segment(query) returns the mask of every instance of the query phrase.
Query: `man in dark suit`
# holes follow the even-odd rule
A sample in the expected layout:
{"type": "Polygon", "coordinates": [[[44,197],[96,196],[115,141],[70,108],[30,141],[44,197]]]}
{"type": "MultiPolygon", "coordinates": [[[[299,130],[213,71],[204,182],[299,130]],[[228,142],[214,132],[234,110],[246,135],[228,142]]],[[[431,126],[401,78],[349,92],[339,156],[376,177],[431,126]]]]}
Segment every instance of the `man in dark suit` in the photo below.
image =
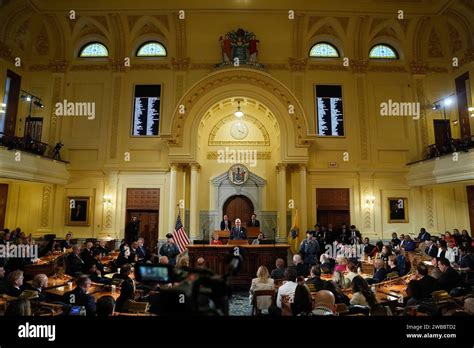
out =
{"type": "Polygon", "coordinates": [[[247,227],[260,227],[260,223],[259,220],[256,219],[256,214],[252,214],[251,218],[252,219],[248,222],[247,227]]]}
{"type": "Polygon", "coordinates": [[[98,244],[94,250],[96,250],[100,251],[101,255],[101,256],[105,256],[110,253],[110,251],[107,247],[106,244],[106,240],[99,240],[98,244]]]}
{"type": "Polygon", "coordinates": [[[72,233],[70,232],[68,232],[65,237],[65,240],[61,241],[60,246],[61,250],[66,249],[70,249],[72,246],[72,233]]]}
{"type": "Polygon", "coordinates": [[[304,264],[301,255],[297,254],[293,255],[293,262],[294,266],[293,267],[295,270],[298,277],[307,277],[309,274],[309,269],[308,265],[304,264]]]}
{"type": "Polygon", "coordinates": [[[221,231],[227,230],[230,231],[231,229],[231,223],[228,219],[228,216],[224,214],[223,219],[220,224],[220,227],[221,231]]]}
{"type": "Polygon", "coordinates": [[[357,230],[355,225],[351,225],[349,233],[349,244],[358,244],[362,242],[362,239],[361,234],[359,230],[357,230]]]}
{"type": "Polygon", "coordinates": [[[431,235],[427,232],[425,228],[421,228],[420,231],[419,235],[418,235],[417,239],[421,241],[427,241],[431,239],[431,235]]]}
{"type": "Polygon", "coordinates": [[[384,261],[380,259],[376,259],[374,262],[374,270],[373,281],[370,283],[377,283],[381,282],[385,280],[387,275],[387,271],[385,267],[384,261]]]}
{"type": "Polygon", "coordinates": [[[438,259],[438,267],[442,273],[438,281],[438,285],[439,289],[445,290],[449,293],[454,288],[463,286],[463,281],[461,275],[455,270],[451,266],[449,260],[445,258],[438,259]]]}
{"type": "Polygon", "coordinates": [[[87,316],[93,316],[96,311],[96,304],[93,296],[87,293],[91,285],[91,281],[89,277],[85,275],[81,275],[76,282],[77,285],[75,289],[66,293],[64,296],[63,301],[68,304],[72,306],[85,306],[87,316]]]}
{"type": "Polygon", "coordinates": [[[286,269],[284,266],[284,260],[280,258],[279,257],[276,261],[276,268],[271,271],[271,278],[274,279],[283,279],[285,278],[284,274],[286,269]]]}
{"type": "Polygon", "coordinates": [[[23,290],[23,284],[24,278],[23,271],[19,270],[15,270],[15,271],[10,272],[7,277],[7,285],[6,294],[13,297],[18,297],[21,293],[23,290]]]}
{"type": "Polygon", "coordinates": [[[438,290],[438,285],[437,280],[429,275],[429,271],[427,266],[420,262],[417,266],[417,274],[420,278],[417,280],[411,280],[410,283],[414,282],[419,289],[418,293],[419,293],[418,299],[422,299],[431,297],[431,293],[438,290]]]}
{"type": "Polygon", "coordinates": [[[138,242],[138,246],[136,250],[137,258],[138,262],[146,262],[150,260],[151,255],[147,248],[145,247],[144,242],[144,238],[139,238],[137,244],[138,242]]]}
{"type": "Polygon", "coordinates": [[[4,264],[0,264],[0,295],[5,293],[7,289],[7,283],[5,277],[5,269],[3,265],[4,264]]]}
{"type": "Polygon", "coordinates": [[[237,218],[235,221],[235,226],[233,227],[232,228],[230,232],[230,240],[243,240],[247,239],[246,230],[245,228],[241,226],[241,220],[237,218]]]}
{"type": "Polygon", "coordinates": [[[431,257],[437,257],[438,251],[438,249],[436,245],[435,244],[433,239],[430,239],[425,242],[426,247],[425,250],[425,252],[426,254],[431,257]]]}
{"type": "Polygon", "coordinates": [[[91,264],[95,262],[93,255],[93,249],[92,251],[93,244],[91,241],[87,241],[85,246],[80,255],[83,262],[84,262],[83,271],[86,274],[91,264]]]}
{"type": "Polygon", "coordinates": [[[77,245],[73,245],[72,248],[72,252],[67,256],[66,261],[67,270],[67,274],[73,276],[73,277],[77,276],[78,273],[81,272],[84,265],[84,263],[82,259],[79,254],[80,254],[80,247],[77,245]]]}
{"type": "Polygon", "coordinates": [[[126,237],[129,245],[132,241],[137,239],[139,235],[140,231],[140,222],[136,216],[133,216],[131,221],[128,224],[126,228],[126,237]]]}

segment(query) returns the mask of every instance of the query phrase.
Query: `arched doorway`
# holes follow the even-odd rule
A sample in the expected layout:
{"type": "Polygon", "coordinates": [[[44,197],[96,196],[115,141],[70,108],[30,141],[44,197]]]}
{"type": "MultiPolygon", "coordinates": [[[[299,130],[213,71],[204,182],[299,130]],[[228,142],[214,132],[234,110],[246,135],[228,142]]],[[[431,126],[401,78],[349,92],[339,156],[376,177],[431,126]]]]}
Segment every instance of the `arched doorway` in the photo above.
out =
{"type": "Polygon", "coordinates": [[[242,221],[242,225],[246,226],[247,222],[251,220],[251,216],[254,211],[254,207],[250,199],[243,195],[235,195],[228,198],[224,204],[223,209],[223,215],[227,214],[229,219],[233,224],[236,218],[238,218],[242,221]]]}

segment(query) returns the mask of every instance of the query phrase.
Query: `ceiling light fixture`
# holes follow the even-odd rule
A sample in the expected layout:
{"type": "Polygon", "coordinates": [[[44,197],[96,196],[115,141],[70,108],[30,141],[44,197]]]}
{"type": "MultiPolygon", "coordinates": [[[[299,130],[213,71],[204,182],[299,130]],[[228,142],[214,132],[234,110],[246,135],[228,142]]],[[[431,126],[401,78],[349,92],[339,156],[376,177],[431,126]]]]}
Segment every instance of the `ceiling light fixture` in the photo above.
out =
{"type": "Polygon", "coordinates": [[[240,106],[240,101],[238,101],[238,105],[237,109],[234,113],[235,116],[239,118],[243,117],[244,115],[245,114],[241,111],[240,106]]]}

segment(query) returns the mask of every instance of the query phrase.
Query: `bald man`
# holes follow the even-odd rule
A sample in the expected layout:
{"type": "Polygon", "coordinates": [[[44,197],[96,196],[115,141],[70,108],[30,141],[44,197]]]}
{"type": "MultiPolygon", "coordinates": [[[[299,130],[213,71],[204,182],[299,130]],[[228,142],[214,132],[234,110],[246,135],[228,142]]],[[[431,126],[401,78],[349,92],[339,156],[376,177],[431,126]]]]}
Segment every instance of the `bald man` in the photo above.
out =
{"type": "Polygon", "coordinates": [[[247,238],[246,232],[245,228],[241,226],[241,221],[240,219],[236,219],[235,222],[235,226],[233,227],[232,228],[230,232],[230,240],[246,240],[247,238]]]}
{"type": "Polygon", "coordinates": [[[313,315],[322,316],[329,316],[334,315],[336,309],[335,302],[335,298],[332,292],[326,290],[322,290],[317,292],[314,296],[315,306],[312,312],[313,315]]]}

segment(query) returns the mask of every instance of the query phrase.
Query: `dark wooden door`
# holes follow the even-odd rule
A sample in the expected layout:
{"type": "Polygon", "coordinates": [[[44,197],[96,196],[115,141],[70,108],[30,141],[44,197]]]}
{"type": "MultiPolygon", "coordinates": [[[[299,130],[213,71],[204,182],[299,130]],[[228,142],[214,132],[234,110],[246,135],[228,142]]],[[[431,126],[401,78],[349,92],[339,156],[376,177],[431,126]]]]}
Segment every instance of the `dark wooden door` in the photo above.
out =
{"type": "Polygon", "coordinates": [[[350,225],[350,194],[349,189],[341,188],[334,189],[316,189],[317,217],[317,222],[327,227],[329,223],[333,225],[333,229],[339,229],[343,223],[350,225]]]}
{"type": "Polygon", "coordinates": [[[6,211],[7,205],[8,185],[6,184],[0,184],[0,229],[1,229],[5,228],[4,223],[5,225],[6,211]]]}
{"type": "Polygon", "coordinates": [[[248,197],[241,195],[237,195],[229,198],[224,204],[223,211],[223,215],[227,214],[230,221],[234,224],[235,219],[238,218],[242,221],[242,225],[245,226],[251,220],[251,216],[254,212],[254,208],[252,203],[248,197]]]}
{"type": "Polygon", "coordinates": [[[471,236],[474,236],[474,186],[467,186],[467,194],[468,204],[470,223],[470,230],[471,236]]]}
{"type": "Polygon", "coordinates": [[[152,252],[156,247],[158,239],[158,222],[159,216],[158,211],[149,211],[131,210],[127,210],[127,221],[131,221],[132,217],[137,217],[137,219],[140,223],[139,237],[143,237],[145,240],[145,244],[152,252]]]}
{"type": "Polygon", "coordinates": [[[20,76],[9,70],[7,70],[7,76],[5,88],[5,92],[7,96],[5,119],[5,123],[3,129],[4,134],[8,136],[14,136],[15,134],[16,121],[18,108],[20,91],[21,81],[21,76],[20,76]]]}
{"type": "Polygon", "coordinates": [[[450,121],[448,120],[434,120],[434,125],[435,143],[438,149],[442,151],[443,147],[447,150],[450,148],[451,130],[450,125],[450,121]]]}
{"type": "Polygon", "coordinates": [[[456,90],[458,110],[459,116],[461,136],[461,139],[466,140],[470,140],[471,138],[470,118],[468,109],[469,107],[468,102],[468,98],[467,93],[468,89],[465,82],[469,81],[469,72],[467,72],[455,79],[456,90]]]}

